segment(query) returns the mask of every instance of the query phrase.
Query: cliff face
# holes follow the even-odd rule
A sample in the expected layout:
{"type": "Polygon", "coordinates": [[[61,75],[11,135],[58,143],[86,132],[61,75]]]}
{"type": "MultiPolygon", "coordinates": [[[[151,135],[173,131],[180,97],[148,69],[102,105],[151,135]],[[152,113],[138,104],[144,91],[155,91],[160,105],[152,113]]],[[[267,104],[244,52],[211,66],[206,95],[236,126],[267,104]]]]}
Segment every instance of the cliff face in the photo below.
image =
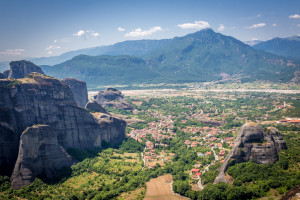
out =
{"type": "Polygon", "coordinates": [[[125,139],[125,135],[126,123],[124,120],[110,116],[112,115],[102,113],[96,118],[102,131],[102,136],[105,141],[110,141],[110,144],[113,146],[119,144],[125,139]]]}
{"type": "Polygon", "coordinates": [[[67,154],[64,148],[58,144],[57,135],[54,129],[47,125],[34,125],[36,126],[29,127],[23,132],[20,138],[19,152],[18,156],[11,179],[11,184],[14,189],[20,189],[24,185],[30,185],[34,180],[38,176],[42,176],[48,178],[55,176],[58,171],[63,167],[70,167],[73,163],[71,156],[67,154]]]}
{"type": "Polygon", "coordinates": [[[242,126],[234,144],[233,148],[227,156],[219,170],[219,174],[216,178],[214,183],[223,182],[228,182],[225,178],[225,173],[231,162],[238,163],[250,161],[251,159],[255,162],[259,164],[268,164],[275,163],[279,158],[279,152],[287,147],[285,142],[277,129],[273,127],[269,128],[265,131],[261,126],[252,122],[248,122],[242,126]]]}
{"type": "Polygon", "coordinates": [[[8,74],[8,78],[12,78],[16,79],[23,78],[27,75],[33,72],[35,72],[39,73],[44,74],[41,68],[33,63],[28,61],[22,60],[23,61],[18,61],[10,62],[10,69],[8,74]]]}
{"type": "Polygon", "coordinates": [[[91,111],[95,112],[99,112],[107,114],[107,111],[99,104],[95,101],[92,101],[88,102],[85,106],[85,108],[90,110],[91,111]]]}
{"type": "Polygon", "coordinates": [[[104,91],[99,91],[97,95],[94,96],[94,100],[98,101],[96,102],[103,106],[108,106],[113,107],[119,109],[129,110],[133,110],[133,106],[124,100],[124,97],[122,93],[118,90],[114,88],[108,88],[104,91]]]}
{"type": "MultiPolygon", "coordinates": [[[[10,79],[0,79],[0,134],[0,164],[1,174],[10,174],[17,159],[19,146],[19,139],[22,132],[28,127],[38,124],[43,124],[51,126],[55,131],[57,135],[58,144],[65,148],[77,148],[84,149],[96,147],[100,147],[102,139],[114,145],[117,142],[113,140],[120,137],[125,138],[125,127],[119,129],[113,120],[104,126],[98,123],[98,120],[93,117],[89,112],[84,109],[77,106],[70,89],[63,81],[40,74],[32,73],[26,78],[16,80],[10,79]],[[8,169],[6,171],[1,169],[8,169]]],[[[124,121],[120,121],[122,124],[124,121]]]]}
{"type": "Polygon", "coordinates": [[[86,83],[77,79],[71,78],[64,78],[63,80],[70,88],[73,94],[75,100],[78,106],[83,107],[85,106],[88,101],[88,96],[87,87],[86,83]]]}

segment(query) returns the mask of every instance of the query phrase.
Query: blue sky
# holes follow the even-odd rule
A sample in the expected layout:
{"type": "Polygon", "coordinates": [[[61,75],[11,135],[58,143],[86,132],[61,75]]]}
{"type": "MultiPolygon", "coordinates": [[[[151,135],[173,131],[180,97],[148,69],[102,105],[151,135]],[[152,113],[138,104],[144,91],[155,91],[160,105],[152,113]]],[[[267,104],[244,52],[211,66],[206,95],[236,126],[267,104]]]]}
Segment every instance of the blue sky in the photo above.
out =
{"type": "Polygon", "coordinates": [[[65,52],[78,49],[111,44],[126,40],[171,38],[177,36],[182,36],[208,27],[223,34],[232,36],[242,41],[246,41],[254,39],[266,40],[276,37],[287,37],[300,34],[300,0],[294,0],[196,0],[106,0],[0,0],[0,61],[7,61],[30,57],[38,57],[59,55],[65,52]]]}

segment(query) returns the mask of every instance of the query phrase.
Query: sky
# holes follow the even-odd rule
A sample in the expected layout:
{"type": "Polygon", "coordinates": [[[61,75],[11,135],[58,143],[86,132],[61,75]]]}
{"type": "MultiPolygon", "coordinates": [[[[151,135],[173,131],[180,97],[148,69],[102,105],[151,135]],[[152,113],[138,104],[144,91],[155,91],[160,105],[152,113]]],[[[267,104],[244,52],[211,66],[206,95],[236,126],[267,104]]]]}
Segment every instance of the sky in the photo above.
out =
{"type": "Polygon", "coordinates": [[[127,40],[154,39],[162,39],[185,35],[206,28],[211,28],[216,32],[231,36],[243,41],[248,41],[256,39],[265,41],[275,37],[288,37],[300,34],[300,0],[173,0],[0,0],[0,61],[9,61],[32,57],[42,57],[55,56],[70,51],[80,49],[112,44],[127,40]]]}

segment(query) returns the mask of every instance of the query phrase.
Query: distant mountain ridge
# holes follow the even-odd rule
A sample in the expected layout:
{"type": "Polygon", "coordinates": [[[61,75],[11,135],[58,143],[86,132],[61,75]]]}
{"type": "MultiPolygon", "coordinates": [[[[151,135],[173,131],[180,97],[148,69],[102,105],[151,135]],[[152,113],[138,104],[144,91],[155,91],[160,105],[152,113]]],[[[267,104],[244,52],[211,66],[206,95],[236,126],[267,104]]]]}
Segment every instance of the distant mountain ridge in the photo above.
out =
{"type": "MultiPolygon", "coordinates": [[[[220,74],[226,74],[229,76],[238,74],[247,81],[260,80],[283,81],[289,81],[295,77],[294,73],[299,70],[300,62],[255,49],[232,37],[216,33],[211,29],[205,29],[182,37],[165,40],[153,40],[129,41],[116,44],[112,49],[119,47],[118,52],[123,53],[127,49],[128,54],[136,52],[141,58],[132,55],[112,56],[105,55],[95,56],[80,55],[60,64],[52,66],[43,66],[43,70],[49,75],[61,78],[68,77],[74,77],[86,81],[90,87],[97,87],[97,85],[138,83],[177,82],[211,81],[218,80],[222,78],[220,74]]],[[[118,54],[113,49],[111,53],[118,54]]]]}
{"type": "Polygon", "coordinates": [[[292,58],[300,59],[300,36],[292,36],[294,37],[282,38],[274,38],[270,40],[253,45],[253,48],[266,51],[274,54],[287,57],[292,58]]]}
{"type": "Polygon", "coordinates": [[[81,55],[97,56],[100,55],[130,55],[139,56],[143,55],[160,47],[170,41],[168,39],[164,39],[162,40],[131,40],[117,43],[112,45],[102,46],[90,48],[81,49],[64,53],[64,54],[58,56],[46,57],[28,59],[31,61],[37,64],[38,65],[56,65],[71,59],[76,56],[81,55]]]}

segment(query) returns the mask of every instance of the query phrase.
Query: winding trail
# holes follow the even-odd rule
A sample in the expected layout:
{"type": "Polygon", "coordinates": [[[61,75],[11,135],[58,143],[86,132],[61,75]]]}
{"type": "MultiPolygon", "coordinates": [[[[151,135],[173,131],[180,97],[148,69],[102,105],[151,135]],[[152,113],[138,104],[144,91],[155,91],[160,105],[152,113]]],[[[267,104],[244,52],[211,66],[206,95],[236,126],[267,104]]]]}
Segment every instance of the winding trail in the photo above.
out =
{"type": "MultiPolygon", "coordinates": [[[[204,188],[204,187],[201,182],[201,177],[199,177],[199,180],[197,184],[200,189],[203,190],[204,188]]],[[[202,172],[203,175],[207,170],[208,172],[210,165],[211,167],[212,162],[211,164],[207,165],[202,172]]],[[[214,147],[211,147],[212,152],[213,151],[215,158],[216,161],[219,159],[214,150],[214,147]]]]}

